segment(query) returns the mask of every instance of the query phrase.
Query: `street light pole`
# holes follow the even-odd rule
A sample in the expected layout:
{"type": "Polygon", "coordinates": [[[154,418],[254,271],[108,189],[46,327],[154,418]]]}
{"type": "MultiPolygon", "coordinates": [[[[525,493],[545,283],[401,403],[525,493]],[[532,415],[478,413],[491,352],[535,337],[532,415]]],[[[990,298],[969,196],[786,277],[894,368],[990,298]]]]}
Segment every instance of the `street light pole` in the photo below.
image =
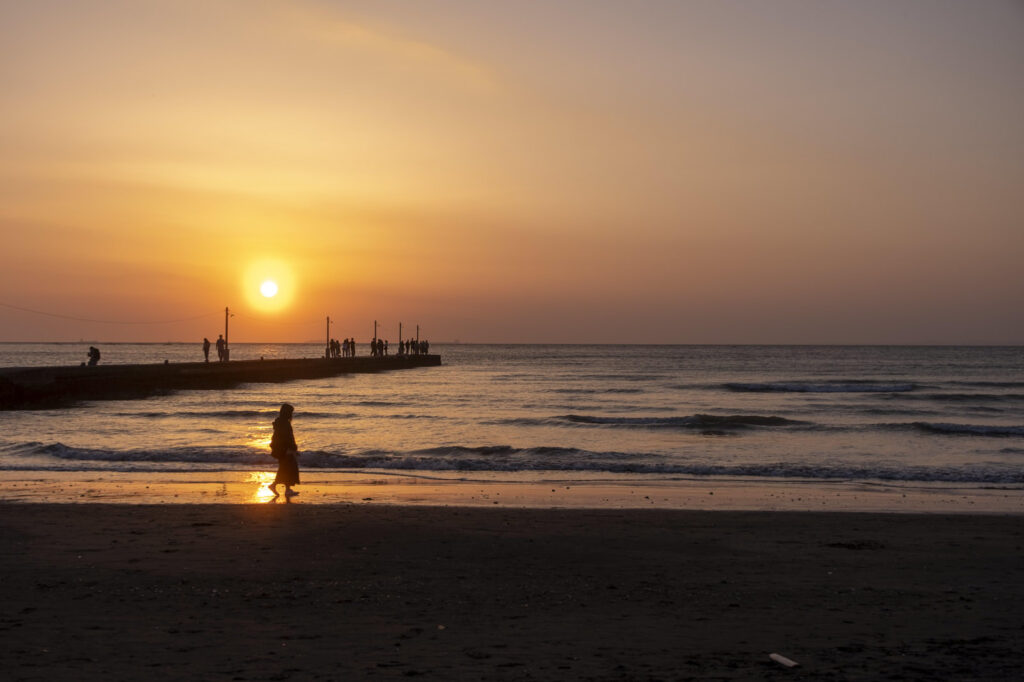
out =
{"type": "Polygon", "coordinates": [[[331,356],[331,348],[330,325],[331,321],[328,315],[326,318],[326,346],[325,357],[329,359],[331,356]]]}

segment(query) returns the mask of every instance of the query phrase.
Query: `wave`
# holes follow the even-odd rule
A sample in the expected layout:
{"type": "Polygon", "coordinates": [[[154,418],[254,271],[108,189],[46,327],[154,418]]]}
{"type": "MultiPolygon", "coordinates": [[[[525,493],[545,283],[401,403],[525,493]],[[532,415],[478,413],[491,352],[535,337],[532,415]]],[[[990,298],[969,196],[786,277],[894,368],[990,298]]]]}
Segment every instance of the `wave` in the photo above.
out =
{"type": "Polygon", "coordinates": [[[736,392],[744,392],[765,393],[769,392],[816,393],[898,393],[914,391],[918,387],[913,383],[901,382],[897,383],[862,380],[835,380],[820,382],[790,381],[743,383],[732,382],[723,384],[719,387],[736,392]]]}
{"type": "Polygon", "coordinates": [[[574,424],[634,428],[668,428],[691,429],[722,428],[767,427],[801,425],[807,423],[775,416],[743,415],[727,415],[723,416],[703,414],[679,417],[604,417],[585,415],[570,414],[557,417],[554,419],[574,424]]]}
{"type": "MultiPolygon", "coordinates": [[[[300,467],[313,470],[419,470],[463,472],[552,472],[559,471],[692,477],[710,476],[810,480],[873,480],[892,481],[1024,484],[1024,473],[1017,467],[986,464],[940,467],[877,465],[862,466],[829,462],[811,464],[778,462],[755,464],[722,464],[669,462],[665,456],[651,453],[598,452],[566,447],[519,448],[507,445],[443,446],[403,452],[372,450],[348,453],[312,450],[300,453],[300,467]]],[[[5,446],[6,451],[18,450],[27,455],[48,455],[53,462],[21,467],[4,457],[2,469],[60,470],[151,471],[171,472],[205,470],[272,469],[276,464],[266,451],[243,447],[173,448],[162,450],[111,450],[69,447],[62,444],[23,443],[15,447],[5,446]]]]}
{"type": "Polygon", "coordinates": [[[242,446],[202,447],[177,447],[161,450],[131,449],[125,450],[69,447],[61,443],[46,444],[30,443],[18,448],[10,448],[9,450],[20,450],[22,455],[46,455],[59,460],[134,463],[154,463],[239,464],[248,465],[264,463],[269,456],[269,450],[257,449],[242,446]]]}
{"type": "MultiPolygon", "coordinates": [[[[875,430],[888,431],[912,431],[936,435],[996,437],[1024,437],[1024,426],[1006,425],[986,425],[920,421],[864,425],[820,424],[774,416],[744,415],[716,415],[698,414],[690,416],[658,417],[608,417],[574,414],[568,414],[554,417],[540,418],[527,417],[513,418],[483,423],[512,426],[590,426],[614,428],[695,430],[707,433],[727,432],[750,428],[799,427],[803,430],[830,432],[875,430]]],[[[866,410],[870,412],[891,415],[892,411],[866,410]]],[[[921,413],[908,412],[908,416],[921,413]]]]}
{"type": "MultiPolygon", "coordinates": [[[[394,414],[380,415],[376,418],[398,420],[446,420],[451,419],[448,417],[429,414],[417,414],[408,413],[404,414],[394,414]]],[[[359,415],[348,415],[353,418],[359,417],[359,415]]]]}
{"type": "Polygon", "coordinates": [[[1024,394],[1014,393],[929,393],[900,396],[901,399],[920,400],[939,402],[964,403],[995,402],[1024,402],[1024,394]]]}
{"type": "Polygon", "coordinates": [[[966,436],[1003,437],[1019,437],[1024,436],[1024,426],[977,425],[948,423],[918,422],[913,422],[906,425],[893,425],[899,428],[910,428],[930,434],[966,436]]]}
{"type": "Polygon", "coordinates": [[[1024,388],[1024,381],[964,381],[953,381],[949,382],[951,385],[986,388],[1024,388]]]}
{"type": "Polygon", "coordinates": [[[489,425],[520,426],[590,426],[614,428],[708,430],[712,429],[725,430],[733,430],[756,427],[806,426],[810,423],[773,416],[743,415],[716,415],[698,414],[689,416],[657,417],[609,417],[575,414],[567,414],[553,417],[521,417],[482,422],[489,425]]]}
{"type": "Polygon", "coordinates": [[[637,394],[644,393],[645,389],[635,388],[558,388],[551,389],[547,392],[559,394],[582,395],[607,394],[637,394]]]}
{"type": "Polygon", "coordinates": [[[899,409],[892,407],[870,407],[866,408],[859,408],[857,411],[862,414],[884,417],[921,417],[936,416],[945,414],[943,411],[934,409],[914,409],[907,407],[899,409]]]}
{"type": "MultiPolygon", "coordinates": [[[[113,413],[112,416],[130,418],[187,419],[265,419],[272,422],[280,412],[277,408],[268,410],[204,410],[172,411],[124,411],[113,413]]],[[[313,418],[354,418],[360,415],[353,413],[348,414],[302,410],[296,413],[298,417],[313,418]]]]}
{"type": "Polygon", "coordinates": [[[241,419],[262,418],[274,419],[278,413],[278,410],[212,410],[206,411],[198,410],[196,411],[125,411],[114,413],[116,417],[163,418],[237,418],[241,419]]]}
{"type": "Polygon", "coordinates": [[[664,374],[648,373],[626,374],[619,374],[612,373],[608,374],[579,374],[576,378],[587,381],[592,381],[596,380],[602,382],[616,381],[629,382],[653,382],[664,379],[671,378],[664,374]]]}

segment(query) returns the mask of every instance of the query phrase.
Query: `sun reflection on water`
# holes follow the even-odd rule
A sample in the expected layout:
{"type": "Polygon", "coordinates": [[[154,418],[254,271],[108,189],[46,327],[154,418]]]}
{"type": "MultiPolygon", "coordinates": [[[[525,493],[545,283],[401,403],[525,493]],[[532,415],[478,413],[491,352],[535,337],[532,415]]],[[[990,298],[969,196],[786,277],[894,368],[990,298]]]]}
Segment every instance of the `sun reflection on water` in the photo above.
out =
{"type": "Polygon", "coordinates": [[[272,436],[270,427],[262,428],[256,427],[258,433],[247,433],[245,445],[250,448],[260,450],[265,450],[269,449],[272,436]]]}

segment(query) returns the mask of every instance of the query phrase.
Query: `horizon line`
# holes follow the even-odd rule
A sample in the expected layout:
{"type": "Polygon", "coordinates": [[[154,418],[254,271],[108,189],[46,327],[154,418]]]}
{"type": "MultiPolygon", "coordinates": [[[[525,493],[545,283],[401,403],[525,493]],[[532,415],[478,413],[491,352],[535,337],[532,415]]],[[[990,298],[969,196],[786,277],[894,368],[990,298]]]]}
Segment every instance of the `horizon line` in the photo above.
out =
{"type": "MultiPolygon", "coordinates": [[[[1024,348],[1024,342],[968,342],[964,343],[950,342],[679,342],[675,343],[653,342],[528,342],[521,341],[509,342],[494,341],[476,342],[455,340],[435,341],[425,339],[432,345],[473,346],[634,346],[667,347],[679,346],[694,347],[720,346],[773,347],[969,347],[1024,348]]],[[[94,339],[72,341],[44,341],[36,340],[20,341],[0,340],[0,345],[67,345],[100,344],[117,346],[124,345],[201,345],[202,341],[106,341],[94,339]]],[[[232,341],[230,345],[323,345],[325,340],[310,340],[306,341],[232,341]]],[[[370,341],[357,341],[356,344],[368,344],[370,341]]]]}

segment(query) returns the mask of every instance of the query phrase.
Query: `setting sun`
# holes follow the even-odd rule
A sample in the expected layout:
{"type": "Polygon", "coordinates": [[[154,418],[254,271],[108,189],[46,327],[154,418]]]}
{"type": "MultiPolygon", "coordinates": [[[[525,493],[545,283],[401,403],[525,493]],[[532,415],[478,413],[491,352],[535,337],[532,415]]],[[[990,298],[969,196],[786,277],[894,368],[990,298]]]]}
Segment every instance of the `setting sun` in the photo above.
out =
{"type": "Polygon", "coordinates": [[[267,314],[278,313],[288,309],[293,302],[297,291],[297,284],[293,268],[282,260],[271,258],[254,259],[246,266],[241,279],[242,290],[246,300],[252,311],[267,314]]]}
{"type": "Polygon", "coordinates": [[[263,296],[267,298],[273,298],[278,292],[278,286],[273,280],[267,280],[262,283],[260,287],[260,291],[263,296]]]}

